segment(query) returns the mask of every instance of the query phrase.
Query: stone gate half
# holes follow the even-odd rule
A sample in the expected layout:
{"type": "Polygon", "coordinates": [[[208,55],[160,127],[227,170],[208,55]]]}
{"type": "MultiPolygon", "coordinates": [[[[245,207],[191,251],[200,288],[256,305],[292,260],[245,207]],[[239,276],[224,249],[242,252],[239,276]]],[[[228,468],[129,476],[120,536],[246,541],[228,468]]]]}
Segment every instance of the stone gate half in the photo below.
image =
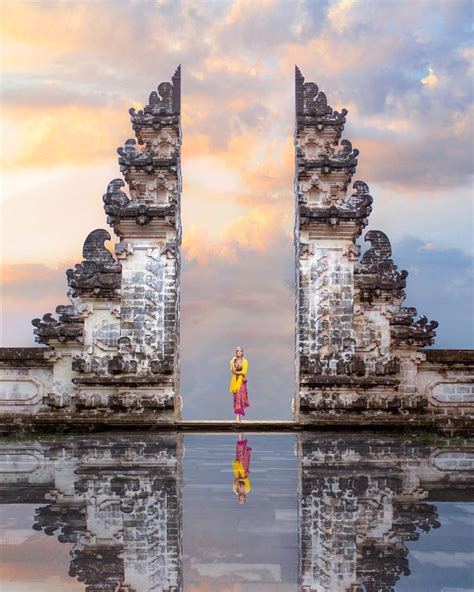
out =
{"type": "Polygon", "coordinates": [[[371,230],[363,237],[371,246],[360,258],[361,247],[355,242],[368,223],[373,201],[366,183],[359,180],[350,185],[356,171],[358,152],[347,139],[341,139],[348,110],[335,111],[328,105],[326,96],[314,82],[307,82],[296,66],[295,79],[296,122],[295,137],[296,160],[295,181],[296,218],[295,229],[296,263],[296,384],[295,414],[303,423],[325,418],[332,420],[342,415],[367,423],[372,418],[403,416],[407,414],[426,416],[428,411],[445,415],[448,411],[463,416],[472,413],[474,398],[473,352],[441,350],[421,351],[423,347],[433,344],[437,323],[417,314],[417,309],[404,306],[407,271],[398,269],[393,260],[390,241],[382,231],[371,230]]]}
{"type": "Polygon", "coordinates": [[[180,169],[181,137],[180,114],[180,95],[181,75],[179,66],[170,82],[162,82],[150,95],[148,104],[141,110],[130,109],[130,117],[135,136],[117,150],[122,177],[110,181],[103,198],[107,221],[120,240],[115,247],[115,256],[104,245],[112,237],[106,229],[93,230],[84,241],[83,261],[66,271],[70,304],[56,307],[56,317],[49,313],[32,321],[37,342],[48,346],[43,349],[23,348],[2,350],[0,411],[32,414],[53,411],[58,419],[72,415],[96,417],[125,414],[129,417],[151,415],[159,421],[172,422],[180,416],[181,402],[179,394],[179,292],[181,232],[180,211],[181,176],[180,169]]]}

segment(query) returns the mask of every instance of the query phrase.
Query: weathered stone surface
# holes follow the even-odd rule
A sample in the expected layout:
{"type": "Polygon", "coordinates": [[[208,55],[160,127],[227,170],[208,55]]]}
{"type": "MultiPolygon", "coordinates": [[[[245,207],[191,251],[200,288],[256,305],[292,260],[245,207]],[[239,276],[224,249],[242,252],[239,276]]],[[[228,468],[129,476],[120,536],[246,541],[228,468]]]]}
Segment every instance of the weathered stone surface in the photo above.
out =
{"type": "Polygon", "coordinates": [[[141,590],[161,590],[165,592],[183,590],[182,571],[182,503],[181,478],[183,449],[181,437],[171,433],[166,434],[140,435],[129,433],[125,436],[77,436],[73,438],[21,444],[5,442],[0,443],[0,455],[3,461],[0,470],[0,503],[34,503],[39,506],[36,510],[32,528],[69,545],[71,558],[69,576],[84,584],[86,590],[100,592],[129,592],[141,590]],[[17,470],[12,472],[9,462],[15,463],[17,470]]]}
{"type": "Polygon", "coordinates": [[[370,242],[371,246],[364,254],[361,260],[355,267],[355,283],[359,290],[359,300],[372,302],[375,297],[381,297],[383,293],[388,299],[399,298],[403,299],[405,296],[404,290],[408,273],[405,269],[399,272],[391,257],[392,253],[391,245],[389,239],[383,232],[373,230],[366,233],[364,240],[370,242]]]}
{"type": "Polygon", "coordinates": [[[45,354],[51,351],[50,348],[31,347],[27,348],[23,347],[6,347],[4,348],[0,348],[0,367],[8,367],[12,366],[19,367],[25,367],[48,366],[52,363],[45,354]]]}
{"type": "Polygon", "coordinates": [[[317,434],[313,432],[301,434],[297,449],[298,461],[301,467],[299,474],[300,560],[299,581],[300,589],[306,592],[318,591],[343,592],[365,590],[373,592],[393,592],[401,576],[410,574],[409,556],[407,543],[416,541],[430,531],[440,527],[436,500],[474,500],[474,455],[470,444],[457,447],[444,442],[429,445],[387,436],[382,437],[369,434],[317,434]]]}
{"type": "Polygon", "coordinates": [[[328,106],[326,97],[314,83],[305,82],[301,72],[296,67],[296,119],[295,142],[296,164],[295,187],[296,213],[295,236],[297,273],[296,300],[296,346],[297,390],[295,404],[295,415],[306,414],[305,424],[317,417],[317,412],[349,413],[356,411],[370,411],[382,413],[419,412],[430,406],[427,396],[418,392],[416,383],[417,370],[422,359],[418,353],[420,347],[433,344],[438,323],[423,316],[417,318],[416,308],[403,307],[408,271],[399,271],[392,258],[392,249],[388,237],[381,231],[371,230],[364,236],[370,247],[360,259],[360,246],[355,242],[367,224],[372,209],[373,199],[365,182],[356,180],[350,193],[349,186],[356,169],[358,153],[349,140],[340,140],[346,119],[347,109],[338,113],[328,106]]]}
{"type": "Polygon", "coordinates": [[[68,341],[81,342],[83,337],[83,320],[73,305],[61,305],[56,308],[56,312],[59,316],[59,319],[55,319],[50,312],[43,315],[42,319],[37,318],[33,319],[32,323],[35,328],[33,332],[36,336],[35,340],[40,343],[51,345],[68,341]]]}
{"type": "Polygon", "coordinates": [[[72,296],[76,296],[96,298],[113,298],[119,294],[121,283],[121,266],[114,258],[112,254],[104,245],[105,241],[111,240],[111,235],[105,230],[100,229],[90,232],[84,243],[83,250],[84,262],[75,265],[74,269],[68,269],[66,273],[72,296]]]}

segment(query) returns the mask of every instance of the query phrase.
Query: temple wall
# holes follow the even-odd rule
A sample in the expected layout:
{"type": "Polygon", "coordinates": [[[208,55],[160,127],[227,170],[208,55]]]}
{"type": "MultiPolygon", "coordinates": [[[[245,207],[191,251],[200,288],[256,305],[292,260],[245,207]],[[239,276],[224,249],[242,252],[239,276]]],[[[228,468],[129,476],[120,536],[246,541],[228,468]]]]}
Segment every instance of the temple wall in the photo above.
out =
{"type": "Polygon", "coordinates": [[[43,400],[52,389],[53,383],[53,364],[44,358],[45,348],[0,348],[0,413],[26,414],[31,415],[47,408],[43,400]]]}
{"type": "Polygon", "coordinates": [[[474,352],[469,350],[427,350],[425,354],[427,359],[418,366],[416,376],[416,390],[427,400],[429,409],[436,413],[469,415],[474,413],[474,352]]]}

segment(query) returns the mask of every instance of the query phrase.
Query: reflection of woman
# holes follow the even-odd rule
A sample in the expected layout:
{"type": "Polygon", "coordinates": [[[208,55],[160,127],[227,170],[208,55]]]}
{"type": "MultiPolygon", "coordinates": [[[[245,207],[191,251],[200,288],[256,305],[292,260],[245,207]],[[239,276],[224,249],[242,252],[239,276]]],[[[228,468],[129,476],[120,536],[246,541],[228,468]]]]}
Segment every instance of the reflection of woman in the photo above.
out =
{"type": "Polygon", "coordinates": [[[241,422],[241,415],[245,415],[245,408],[249,406],[247,388],[247,381],[246,377],[248,365],[248,361],[243,356],[243,350],[241,347],[237,347],[235,355],[230,362],[230,369],[232,373],[232,378],[230,384],[229,391],[233,394],[234,410],[236,422],[241,422]]]}
{"type": "Polygon", "coordinates": [[[235,458],[232,464],[234,473],[233,490],[237,497],[239,503],[242,504],[246,501],[247,494],[250,490],[249,472],[251,453],[252,449],[247,446],[247,439],[244,439],[243,434],[239,434],[239,438],[236,445],[236,449],[235,458]]]}

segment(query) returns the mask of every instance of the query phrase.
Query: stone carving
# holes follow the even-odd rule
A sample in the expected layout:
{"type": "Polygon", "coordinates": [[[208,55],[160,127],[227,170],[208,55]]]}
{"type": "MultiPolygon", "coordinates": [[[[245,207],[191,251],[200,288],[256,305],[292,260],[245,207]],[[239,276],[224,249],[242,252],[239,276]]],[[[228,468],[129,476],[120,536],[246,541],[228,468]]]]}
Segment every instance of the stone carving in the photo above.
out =
{"type": "Polygon", "coordinates": [[[136,134],[139,143],[143,143],[149,136],[150,129],[160,128],[164,121],[171,124],[177,123],[180,115],[181,91],[181,68],[179,65],[172,78],[172,83],[161,83],[158,87],[158,94],[155,90],[150,94],[149,103],[142,110],[136,111],[133,107],[129,111],[131,118],[132,126],[136,134]]]}
{"type": "Polygon", "coordinates": [[[364,240],[370,242],[371,246],[364,254],[359,264],[355,265],[355,285],[360,289],[360,299],[370,301],[376,296],[381,296],[384,292],[390,299],[399,298],[403,299],[405,295],[404,291],[408,274],[407,270],[397,271],[397,267],[392,260],[392,251],[390,242],[388,238],[382,231],[372,230],[366,233],[364,240]]]}
{"type": "Polygon", "coordinates": [[[335,133],[334,140],[338,141],[343,131],[347,113],[347,109],[342,109],[340,113],[332,109],[327,103],[327,99],[325,93],[320,91],[318,85],[312,82],[306,82],[299,68],[295,66],[295,100],[297,123],[305,122],[305,124],[314,126],[319,132],[325,127],[329,127],[333,128],[335,133]]]}
{"type": "Polygon", "coordinates": [[[106,193],[103,197],[104,207],[106,214],[112,213],[114,208],[125,208],[129,203],[130,201],[126,194],[120,189],[125,186],[124,180],[118,179],[114,179],[108,185],[106,193]],[[108,211],[110,208],[110,212],[108,211]]]}
{"type": "Polygon", "coordinates": [[[74,269],[68,269],[66,273],[68,280],[68,285],[71,287],[73,296],[91,297],[98,298],[112,298],[117,295],[120,289],[121,279],[121,265],[116,262],[111,252],[104,245],[105,241],[111,240],[110,234],[105,230],[98,229],[91,232],[85,240],[83,250],[83,255],[85,259],[82,263],[76,265],[74,269]]]}
{"type": "Polygon", "coordinates": [[[119,155],[119,161],[121,172],[126,173],[130,166],[139,168],[143,168],[148,172],[152,172],[160,167],[167,166],[169,159],[176,164],[177,152],[177,138],[175,138],[169,133],[163,130],[157,137],[147,141],[141,150],[137,152],[137,143],[135,139],[128,139],[123,147],[119,147],[117,151],[119,155]]]}
{"type": "Polygon", "coordinates": [[[401,307],[400,312],[393,317],[391,321],[391,335],[394,343],[399,345],[404,344],[421,347],[433,344],[436,334],[435,330],[440,324],[435,321],[428,321],[427,317],[422,315],[419,319],[415,320],[417,313],[416,309],[412,307],[401,307]]]}
{"type": "Polygon", "coordinates": [[[54,318],[50,312],[43,315],[42,319],[37,318],[32,321],[34,328],[35,340],[39,343],[49,345],[56,342],[61,343],[72,341],[82,342],[83,333],[83,320],[76,312],[75,308],[70,305],[61,305],[56,308],[56,312],[59,316],[59,320],[54,318]]]}
{"type": "Polygon", "coordinates": [[[301,226],[307,226],[313,223],[324,224],[334,226],[342,222],[355,222],[358,226],[357,237],[367,224],[372,208],[373,198],[368,192],[368,187],[364,182],[356,181],[353,186],[355,191],[348,199],[344,194],[345,184],[341,182],[337,183],[326,182],[322,184],[318,175],[313,174],[307,181],[303,181],[299,186],[298,194],[299,208],[299,221],[301,226]]]}

